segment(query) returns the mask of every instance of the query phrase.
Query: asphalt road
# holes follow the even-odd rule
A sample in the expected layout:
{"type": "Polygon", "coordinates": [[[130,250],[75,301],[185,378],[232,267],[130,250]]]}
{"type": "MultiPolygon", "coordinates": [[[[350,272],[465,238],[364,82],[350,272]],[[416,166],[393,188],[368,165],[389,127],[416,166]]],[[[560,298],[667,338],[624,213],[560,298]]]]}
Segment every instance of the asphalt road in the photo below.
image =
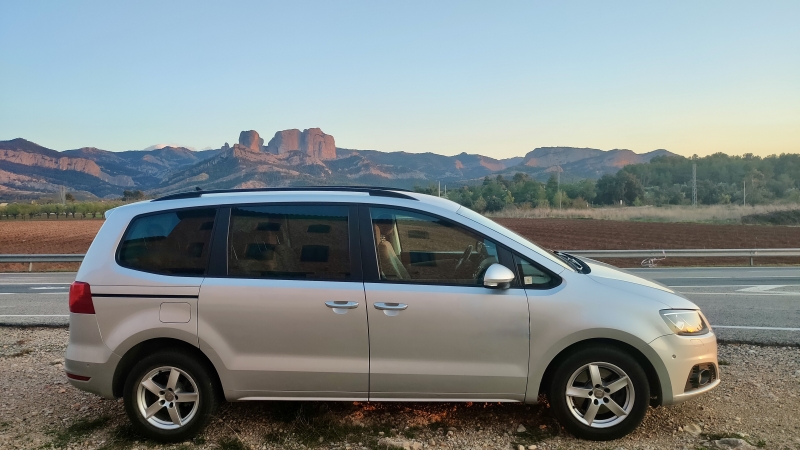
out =
{"type": "MultiPolygon", "coordinates": [[[[800,345],[800,268],[669,268],[631,269],[630,272],[672,287],[700,306],[712,325],[720,340],[776,345],[800,345]]],[[[75,273],[23,273],[19,274],[0,274],[0,325],[66,325],[68,321],[68,295],[69,283],[74,280],[75,273]]]]}

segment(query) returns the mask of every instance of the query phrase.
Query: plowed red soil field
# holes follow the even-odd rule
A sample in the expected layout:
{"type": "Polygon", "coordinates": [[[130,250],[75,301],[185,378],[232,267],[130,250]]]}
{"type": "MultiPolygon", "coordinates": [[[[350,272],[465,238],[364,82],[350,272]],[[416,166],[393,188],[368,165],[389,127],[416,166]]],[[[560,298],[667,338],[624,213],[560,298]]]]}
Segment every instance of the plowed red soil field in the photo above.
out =
{"type": "MultiPolygon", "coordinates": [[[[513,219],[495,218],[497,222],[550,249],[568,250],[591,249],[693,249],[758,248],[800,248],[800,227],[780,226],[762,226],[689,223],[632,222],[600,220],[560,219],[513,219]]],[[[658,263],[659,266],[720,266],[749,264],[749,258],[669,258],[658,263]]],[[[756,258],[754,264],[800,264],[800,258],[756,258]]],[[[642,260],[616,259],[605,261],[621,267],[637,267],[642,260]]]]}
{"type": "MultiPolygon", "coordinates": [[[[104,221],[100,219],[94,220],[4,220],[0,221],[0,254],[50,254],[85,253],[104,221]]],[[[71,270],[77,270],[79,263],[35,263],[32,268],[36,271],[71,270]]],[[[28,264],[7,264],[0,264],[0,272],[19,271],[28,271],[28,264]]]]}
{"type": "MultiPolygon", "coordinates": [[[[573,249],[669,249],[692,248],[800,248],[800,227],[727,225],[679,223],[624,222],[620,221],[563,219],[500,219],[495,220],[547,248],[568,250],[573,249]]],[[[102,220],[63,220],[0,220],[0,254],[33,253],[85,253],[103,222],[102,220]]],[[[746,258],[725,258],[703,259],[669,259],[659,263],[660,266],[684,265],[741,265],[750,263],[746,258]]],[[[36,263],[33,270],[77,270],[77,263],[36,263]]],[[[763,258],[755,260],[756,264],[800,264],[800,258],[763,258]]],[[[28,270],[28,264],[0,264],[0,271],[19,271],[28,270]]],[[[608,260],[613,264],[628,267],[639,266],[639,260],[608,260]]]]}

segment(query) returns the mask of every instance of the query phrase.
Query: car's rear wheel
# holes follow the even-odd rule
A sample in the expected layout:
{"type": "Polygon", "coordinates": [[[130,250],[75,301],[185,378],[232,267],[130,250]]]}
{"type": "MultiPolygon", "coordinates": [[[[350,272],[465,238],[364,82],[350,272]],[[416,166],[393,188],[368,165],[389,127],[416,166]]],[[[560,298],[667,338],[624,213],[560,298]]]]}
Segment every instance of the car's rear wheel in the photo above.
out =
{"type": "Polygon", "coordinates": [[[190,439],[200,432],[217,406],[219,400],[209,368],[187,355],[174,351],[165,351],[148,356],[135,365],[127,378],[123,394],[126,412],[135,428],[145,437],[161,442],[177,442],[190,439]]]}
{"type": "Polygon", "coordinates": [[[639,425],[644,417],[649,403],[650,392],[647,377],[640,364],[626,352],[613,347],[592,346],[580,350],[566,357],[555,371],[548,395],[554,412],[562,425],[570,432],[578,437],[593,440],[609,440],[619,438],[629,433],[639,425]]]}

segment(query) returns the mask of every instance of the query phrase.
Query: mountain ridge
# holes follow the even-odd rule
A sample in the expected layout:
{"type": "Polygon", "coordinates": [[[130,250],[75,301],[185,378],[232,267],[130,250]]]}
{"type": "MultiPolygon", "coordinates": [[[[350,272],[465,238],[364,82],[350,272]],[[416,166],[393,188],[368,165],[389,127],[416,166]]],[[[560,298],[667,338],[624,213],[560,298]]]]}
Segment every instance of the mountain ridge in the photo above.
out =
{"type": "Polygon", "coordinates": [[[119,197],[123,190],[139,189],[156,196],[200,186],[209,189],[302,185],[337,184],[374,185],[406,188],[438,181],[452,184],[466,184],[490,175],[512,175],[517,172],[525,172],[536,178],[545,179],[556,170],[577,178],[598,178],[607,173],[614,173],[626,165],[650,161],[654,156],[675,155],[662,149],[640,154],[624,149],[606,150],[570,147],[539,147],[522,156],[500,159],[464,152],[450,156],[430,152],[414,153],[403,151],[387,152],[336,147],[335,139],[318,128],[279,130],[266,144],[255,130],[241,131],[238,142],[231,146],[227,143],[217,149],[196,151],[185,147],[162,146],[151,150],[132,150],[116,152],[90,147],[59,151],[47,148],[22,138],[0,141],[0,198],[30,198],[59,192],[62,186],[85,197],[119,197]]]}

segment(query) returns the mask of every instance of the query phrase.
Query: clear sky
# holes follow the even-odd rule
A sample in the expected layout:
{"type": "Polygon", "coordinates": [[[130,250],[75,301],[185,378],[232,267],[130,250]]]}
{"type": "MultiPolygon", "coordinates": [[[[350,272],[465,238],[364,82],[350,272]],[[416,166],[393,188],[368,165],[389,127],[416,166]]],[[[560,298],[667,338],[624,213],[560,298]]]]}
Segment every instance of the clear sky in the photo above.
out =
{"type": "Polygon", "coordinates": [[[0,140],[22,137],[59,151],[88,145],[110,150],[141,149],[157,143],[175,143],[200,149],[237,141],[240,130],[255,129],[267,140],[280,129],[319,127],[336,138],[337,147],[452,154],[464,151],[501,158],[522,155],[538,146],[627,148],[640,152],[663,148],[685,155],[800,152],[800,1],[640,1],[458,2],[318,1],[245,2],[151,1],[119,2],[3,0],[0,4],[0,140]]]}

